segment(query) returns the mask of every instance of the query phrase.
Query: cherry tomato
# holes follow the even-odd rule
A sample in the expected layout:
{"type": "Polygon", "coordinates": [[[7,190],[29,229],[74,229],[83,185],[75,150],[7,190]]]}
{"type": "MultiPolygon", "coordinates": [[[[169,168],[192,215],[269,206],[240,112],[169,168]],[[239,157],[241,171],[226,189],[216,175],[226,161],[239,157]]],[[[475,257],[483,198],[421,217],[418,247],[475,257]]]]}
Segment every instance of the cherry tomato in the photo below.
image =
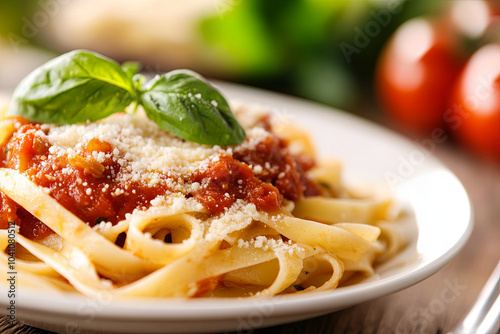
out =
{"type": "Polygon", "coordinates": [[[437,25],[423,19],[413,19],[403,24],[396,32],[385,47],[377,64],[376,83],[377,94],[384,109],[389,118],[412,134],[426,135],[436,128],[444,126],[443,115],[449,100],[453,83],[460,71],[461,61],[454,55],[452,41],[444,35],[437,25]]]}
{"type": "Polygon", "coordinates": [[[449,108],[444,117],[449,127],[453,131],[460,142],[480,155],[500,161],[500,44],[488,44],[476,51],[469,60],[459,78],[453,93],[449,108]]]}

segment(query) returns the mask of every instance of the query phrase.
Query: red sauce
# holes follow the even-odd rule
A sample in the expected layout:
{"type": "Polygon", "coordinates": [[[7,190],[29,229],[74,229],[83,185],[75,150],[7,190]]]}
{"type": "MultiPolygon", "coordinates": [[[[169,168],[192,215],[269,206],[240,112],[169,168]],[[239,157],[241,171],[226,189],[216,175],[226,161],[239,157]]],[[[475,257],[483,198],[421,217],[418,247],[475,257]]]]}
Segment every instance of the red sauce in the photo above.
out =
{"type": "MultiPolygon", "coordinates": [[[[117,182],[115,177],[120,171],[120,166],[111,155],[101,163],[97,162],[92,156],[93,152],[98,151],[109,154],[113,149],[110,144],[94,138],[85,145],[82,155],[60,157],[49,154],[49,143],[37,143],[36,131],[41,127],[36,124],[28,124],[20,127],[8,143],[0,148],[0,166],[15,169],[22,172],[38,185],[49,189],[49,194],[63,206],[85,222],[92,226],[101,221],[108,221],[114,224],[125,218],[125,214],[130,213],[136,208],[146,208],[150,206],[150,201],[168,190],[161,182],[155,186],[151,186],[142,182],[117,182]]],[[[48,227],[3,194],[0,196],[0,228],[6,228],[8,221],[15,221],[20,227],[20,233],[29,238],[36,240],[44,238],[52,232],[48,227]]]]}
{"type": "MultiPolygon", "coordinates": [[[[18,170],[42,187],[63,206],[85,222],[92,226],[101,221],[108,221],[114,224],[124,219],[126,214],[137,208],[147,209],[152,199],[167,192],[166,181],[151,185],[140,181],[134,182],[117,180],[121,167],[113,153],[113,147],[108,143],[95,138],[86,143],[79,155],[49,155],[50,144],[34,134],[42,127],[22,119],[15,119],[22,125],[0,149],[0,166],[18,170]],[[97,153],[105,159],[96,160],[97,153]]],[[[192,196],[213,214],[220,214],[239,199],[255,204],[257,209],[267,212],[279,211],[284,197],[295,202],[303,196],[319,194],[317,185],[304,174],[314,165],[314,161],[307,157],[296,157],[289,153],[286,142],[274,136],[269,136],[253,149],[238,150],[232,155],[222,154],[204,169],[194,173],[184,182],[197,182],[201,185],[198,190],[185,196],[192,196]],[[250,165],[262,167],[262,173],[254,173],[250,165]]],[[[21,234],[35,240],[41,239],[53,232],[24,209],[0,192],[0,229],[7,228],[8,221],[13,221],[20,226],[21,234]]]]}
{"type": "Polygon", "coordinates": [[[255,204],[257,209],[268,212],[276,211],[280,208],[282,201],[282,197],[277,188],[256,178],[249,166],[236,160],[230,155],[221,154],[218,159],[211,164],[204,170],[194,173],[192,180],[201,184],[200,190],[196,191],[193,195],[195,199],[201,203],[213,214],[219,214],[229,207],[238,199],[242,199],[255,204]]]}
{"type": "Polygon", "coordinates": [[[293,156],[288,150],[286,142],[274,136],[269,136],[258,144],[255,149],[245,149],[241,151],[237,151],[233,154],[234,158],[249,165],[257,166],[258,165],[262,167],[263,171],[257,176],[261,181],[272,184],[276,187],[285,198],[295,202],[304,195],[310,196],[315,195],[319,195],[319,189],[316,184],[306,176],[304,172],[313,167],[314,163],[313,158],[302,157],[299,159],[293,156]]]}
{"type": "Polygon", "coordinates": [[[201,189],[193,194],[196,200],[203,204],[212,214],[219,214],[229,207],[239,198],[256,205],[257,209],[268,212],[276,211],[280,208],[283,197],[295,202],[303,196],[319,195],[319,186],[305,175],[306,171],[314,166],[314,160],[305,156],[298,158],[289,153],[286,142],[274,136],[268,136],[253,149],[246,149],[234,152],[233,156],[227,155],[222,155],[205,170],[194,174],[193,180],[202,184],[201,189]],[[249,166],[262,166],[262,172],[255,174],[249,166]]]}

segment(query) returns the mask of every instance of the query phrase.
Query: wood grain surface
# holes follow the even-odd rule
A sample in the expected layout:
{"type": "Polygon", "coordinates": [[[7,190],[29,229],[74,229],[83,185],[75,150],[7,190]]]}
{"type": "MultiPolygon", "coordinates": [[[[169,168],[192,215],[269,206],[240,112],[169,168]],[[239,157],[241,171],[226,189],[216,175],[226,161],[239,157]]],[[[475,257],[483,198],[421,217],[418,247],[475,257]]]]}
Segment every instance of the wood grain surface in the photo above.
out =
{"type": "MultiPolygon", "coordinates": [[[[475,226],[470,239],[463,249],[445,268],[422,282],[402,291],[334,313],[308,320],[269,328],[257,329],[243,332],[256,334],[273,333],[405,333],[446,333],[462,318],[474,301],[499,259],[500,253],[500,166],[487,163],[470,156],[449,143],[445,143],[436,148],[435,155],[451,169],[463,183],[469,194],[474,208],[475,226]],[[450,285],[455,287],[453,293],[456,298],[443,298],[443,290],[450,289],[450,285]]],[[[5,334],[24,333],[40,334],[49,332],[24,325],[20,322],[13,326],[8,324],[4,317],[0,322],[0,332],[5,334]]]]}

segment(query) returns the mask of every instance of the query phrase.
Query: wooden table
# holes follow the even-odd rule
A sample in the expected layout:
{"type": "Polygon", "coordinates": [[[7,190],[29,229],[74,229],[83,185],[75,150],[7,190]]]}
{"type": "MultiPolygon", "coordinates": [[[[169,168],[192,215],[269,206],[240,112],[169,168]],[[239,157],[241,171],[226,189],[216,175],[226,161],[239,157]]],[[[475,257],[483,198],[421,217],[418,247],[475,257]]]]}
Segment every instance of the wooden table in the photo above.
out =
{"type": "MultiPolygon", "coordinates": [[[[475,300],[479,292],[498,261],[500,256],[500,167],[473,158],[448,142],[437,147],[435,154],[454,172],[463,183],[469,193],[475,212],[475,228],[469,241],[460,253],[443,269],[431,277],[412,287],[390,295],[324,316],[304,321],[269,328],[253,330],[254,334],[275,333],[447,333],[463,316],[475,300]],[[450,284],[455,286],[454,297],[443,299],[443,291],[449,288],[450,284]]],[[[18,323],[14,326],[8,325],[4,317],[0,323],[0,332],[5,334],[24,333],[40,334],[49,332],[18,323]]]]}

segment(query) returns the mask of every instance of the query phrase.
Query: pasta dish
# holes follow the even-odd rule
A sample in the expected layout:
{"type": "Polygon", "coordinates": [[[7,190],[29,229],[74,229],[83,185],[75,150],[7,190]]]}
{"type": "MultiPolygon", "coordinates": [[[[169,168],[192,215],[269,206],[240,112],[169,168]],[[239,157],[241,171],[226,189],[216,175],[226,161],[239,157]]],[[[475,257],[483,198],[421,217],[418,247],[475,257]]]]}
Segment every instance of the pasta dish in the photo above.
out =
{"type": "Polygon", "coordinates": [[[398,214],[392,199],[386,196],[361,196],[343,186],[341,168],[339,161],[318,161],[308,135],[295,126],[278,122],[267,112],[242,105],[232,107],[236,117],[246,131],[246,139],[239,145],[204,145],[183,140],[162,129],[145,116],[141,108],[134,113],[116,113],[99,121],[65,125],[33,122],[21,117],[3,117],[0,123],[0,225],[1,269],[8,272],[9,242],[8,231],[15,229],[15,255],[20,287],[31,287],[48,291],[71,291],[90,296],[105,292],[118,296],[171,297],[256,297],[330,290],[347,283],[356,276],[373,274],[375,264],[388,259],[404,247],[408,241],[398,230],[398,214]]]}

